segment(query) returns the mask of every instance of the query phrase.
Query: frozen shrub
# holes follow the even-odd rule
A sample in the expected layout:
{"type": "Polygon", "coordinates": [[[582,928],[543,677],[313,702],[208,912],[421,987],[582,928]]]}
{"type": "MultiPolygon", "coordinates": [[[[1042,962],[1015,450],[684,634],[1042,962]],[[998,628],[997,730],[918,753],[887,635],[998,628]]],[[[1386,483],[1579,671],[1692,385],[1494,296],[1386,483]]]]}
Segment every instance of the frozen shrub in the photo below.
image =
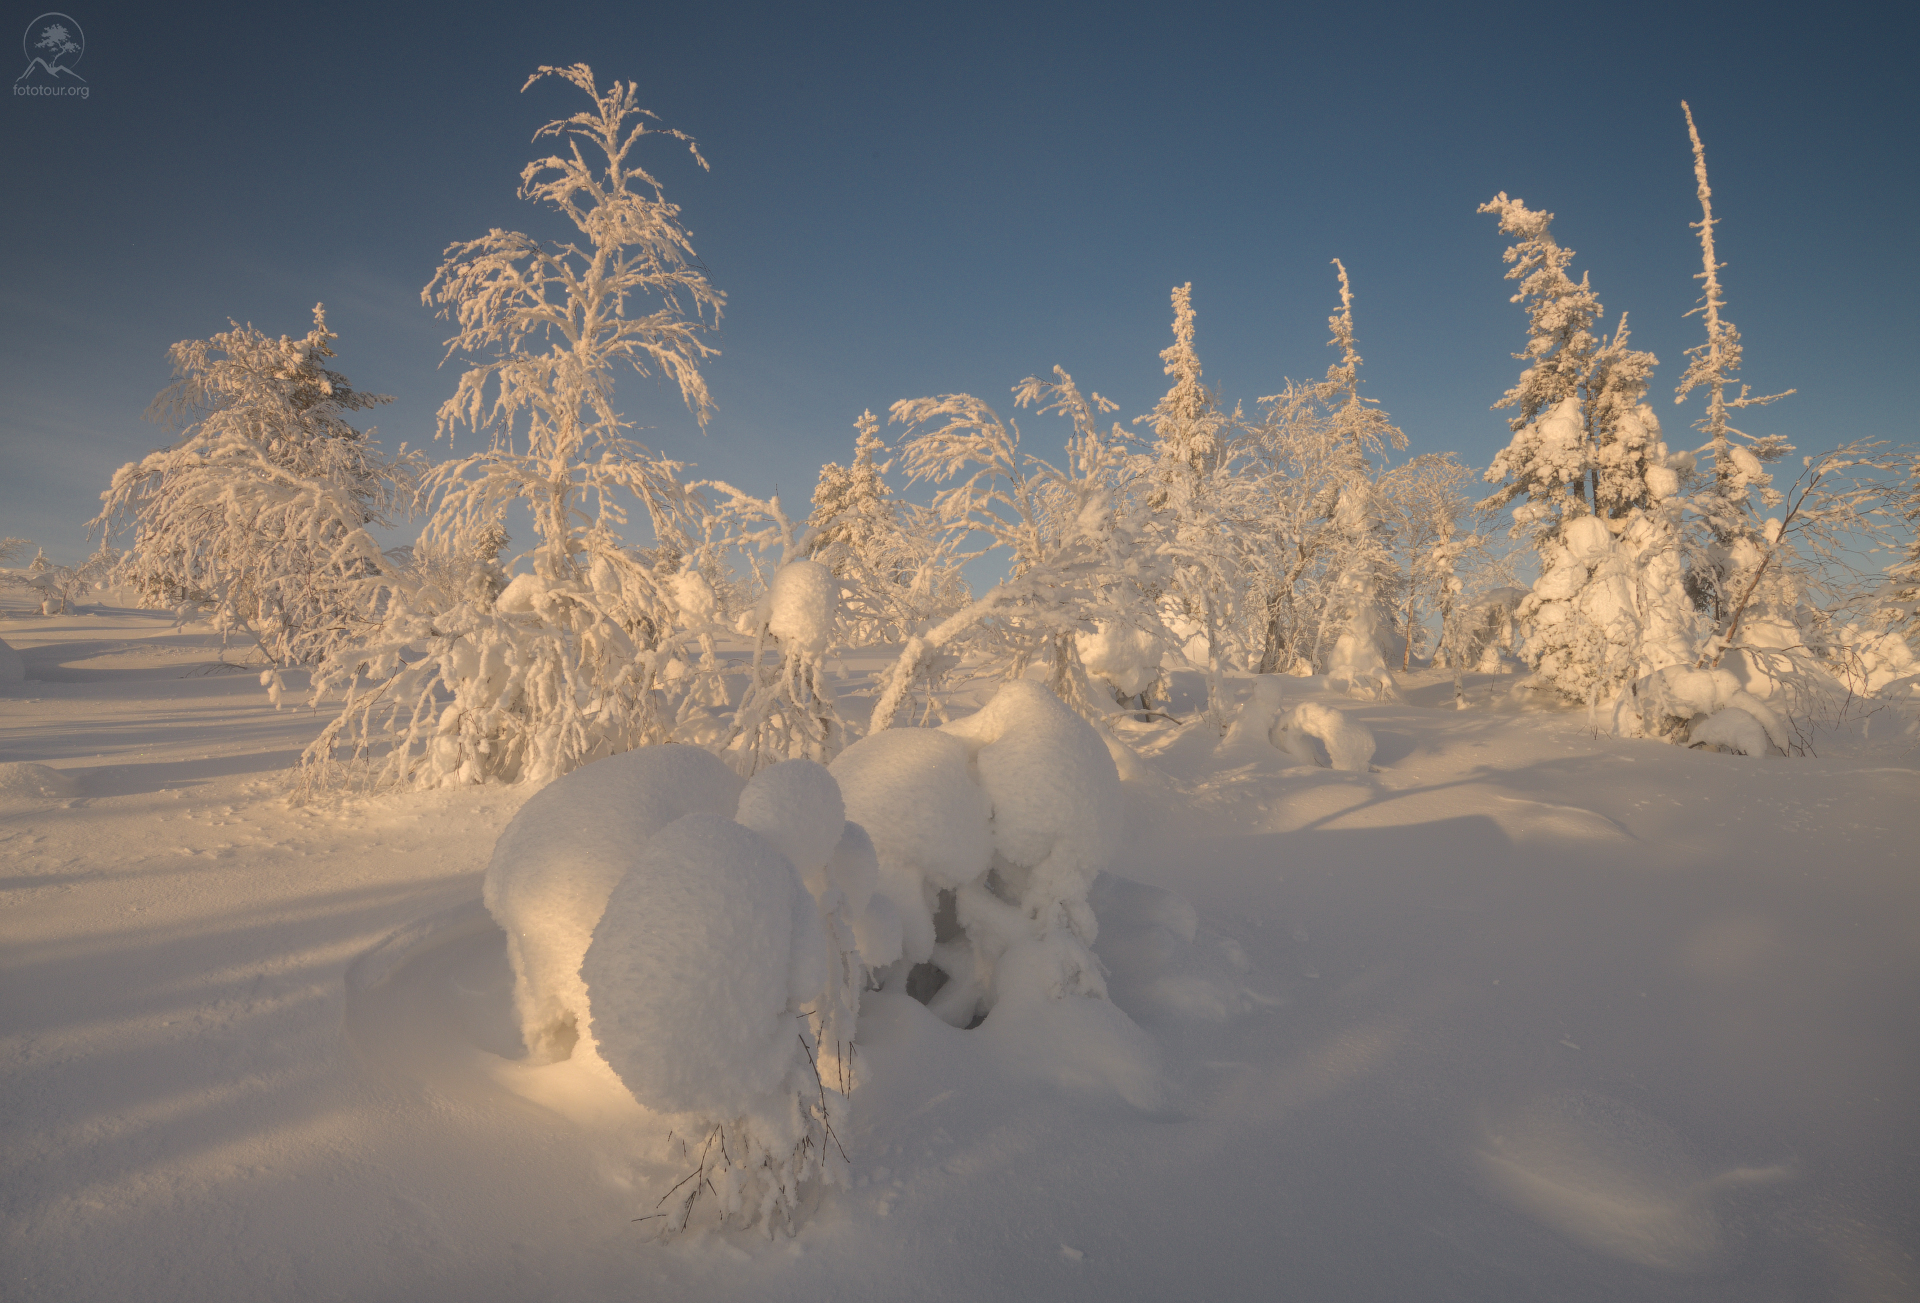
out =
{"type": "Polygon", "coordinates": [[[830,1160],[852,1086],[854,1024],[866,975],[855,929],[884,940],[888,912],[869,920],[877,865],[865,831],[846,823],[838,786],[823,766],[804,760],[775,765],[745,783],[710,752],[679,744],[632,751],[582,767],[532,796],[497,842],[484,885],[485,905],[506,932],[523,1035],[534,1063],[578,1057],[669,1122],[696,1170],[662,1200],[665,1229],[683,1229],[699,1201],[710,1197],[722,1224],[792,1224],[804,1183],[840,1176],[830,1160]]]}
{"type": "Polygon", "coordinates": [[[656,832],[687,813],[732,814],[743,783],[721,762],[697,747],[669,745],[632,751],[586,766],[551,784],[528,799],[498,839],[482,885],[486,907],[507,934],[509,956],[515,976],[515,1001],[525,1044],[537,1062],[566,1057],[585,1026],[588,998],[578,970],[611,892],[656,832]]]}
{"type": "Polygon", "coordinates": [[[1340,710],[1313,702],[1303,702],[1295,708],[1285,725],[1275,723],[1272,734],[1273,744],[1308,764],[1320,763],[1307,739],[1318,739],[1326,748],[1331,767],[1338,770],[1366,773],[1376,745],[1373,735],[1364,725],[1348,719],[1340,710]]]}
{"type": "Polygon", "coordinates": [[[845,799],[848,816],[870,833],[878,864],[877,898],[887,899],[899,915],[904,959],[909,966],[929,960],[935,943],[934,917],[938,894],[979,879],[990,869],[993,851],[990,829],[991,809],[970,771],[967,747],[960,739],[933,729],[887,729],[856,743],[836,758],[831,768],[845,799]]]}

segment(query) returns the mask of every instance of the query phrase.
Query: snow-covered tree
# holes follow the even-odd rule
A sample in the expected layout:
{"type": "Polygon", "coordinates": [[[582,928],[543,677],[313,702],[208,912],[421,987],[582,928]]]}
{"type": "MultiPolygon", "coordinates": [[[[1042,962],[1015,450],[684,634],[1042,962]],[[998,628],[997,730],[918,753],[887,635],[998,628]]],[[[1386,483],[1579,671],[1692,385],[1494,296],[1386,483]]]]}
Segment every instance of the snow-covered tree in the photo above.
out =
{"type": "Polygon", "coordinates": [[[177,381],[157,397],[147,416],[182,432],[179,441],[118,469],[93,525],[105,540],[119,527],[132,531],[118,574],[151,603],[204,614],[221,630],[253,640],[274,668],[314,662],[357,638],[377,622],[379,601],[366,584],[382,572],[382,553],[368,527],[385,526],[407,498],[420,465],[414,456],[385,457],[370,435],[348,423],[347,416],[390,400],[355,390],[344,375],[327,367],[335,338],[317,305],[312,329],[302,338],[270,337],[250,325],[174,345],[169,352],[177,381]]]}
{"type": "Polygon", "coordinates": [[[936,493],[933,508],[946,526],[986,540],[973,557],[993,552],[1005,558],[1009,575],[982,595],[907,642],[882,688],[868,732],[890,727],[931,663],[965,650],[994,677],[1018,678],[1031,663],[1048,663],[1053,693],[1090,720],[1105,722],[1105,689],[1094,689],[1080,653],[1079,636],[1102,629],[1133,628],[1166,641],[1156,598],[1167,582],[1168,558],[1144,500],[1125,491],[1132,462],[1121,427],[1101,431],[1097,420],[1115,406],[1099,395],[1083,396],[1066,371],[1056,367],[1053,382],[1030,377],[1015,388],[1016,406],[1063,414],[1073,422],[1065,464],[1056,466],[1022,451],[1019,427],[970,394],[897,401],[890,418],[909,427],[900,447],[909,479],[950,485],[936,493]]]}
{"type": "Polygon", "coordinates": [[[1360,394],[1360,358],[1355,341],[1351,288],[1344,265],[1336,259],[1341,291],[1341,310],[1329,317],[1330,344],[1342,352],[1319,383],[1289,383],[1282,393],[1259,399],[1267,414],[1248,432],[1253,463],[1262,476],[1259,530],[1270,540],[1263,579],[1261,649],[1257,667],[1261,673],[1326,671],[1343,637],[1355,653],[1376,643],[1382,585],[1391,583],[1396,572],[1383,534],[1384,522],[1376,496],[1374,459],[1405,445],[1406,438],[1374,400],[1360,394]]]}
{"type": "MultiPolygon", "coordinates": [[[[962,541],[956,531],[925,506],[896,498],[884,478],[893,461],[878,458],[885,446],[872,413],[864,411],[856,423],[855,457],[848,467],[829,462],[822,467],[809,520],[809,553],[842,580],[845,603],[844,645],[854,647],[901,641],[922,632],[971,599],[954,553],[962,541]]],[[[945,661],[935,661],[926,667],[937,677],[945,661]]],[[[937,707],[939,692],[929,693],[929,706],[937,707]]]]}
{"type": "Polygon", "coordinates": [[[1150,423],[1157,440],[1157,452],[1163,466],[1163,477],[1177,471],[1202,479],[1220,466],[1228,457],[1228,434],[1234,420],[1220,409],[1217,395],[1203,383],[1201,365],[1194,345],[1195,313],[1191,303],[1191,281],[1172,290],[1174,343],[1160,353],[1166,375],[1173,377],[1173,384],[1156,405],[1154,412],[1136,419],[1136,424],[1150,423]]]}
{"type": "Polygon", "coordinates": [[[1496,407],[1518,409],[1509,422],[1514,438],[1486,472],[1489,482],[1507,481],[1485,504],[1496,508],[1524,498],[1514,512],[1514,529],[1533,533],[1543,550],[1557,540],[1567,520],[1598,511],[1616,517],[1645,502],[1644,471],[1658,437],[1657,422],[1649,435],[1642,397],[1656,358],[1629,347],[1624,315],[1610,340],[1594,334],[1604,311],[1585,274],[1576,284],[1567,272],[1575,252],[1559,245],[1550,228],[1554,214],[1534,211],[1502,192],[1478,210],[1498,215],[1501,232],[1516,238],[1504,253],[1508,279],[1520,282],[1511,301],[1525,304],[1529,319],[1529,345],[1514,356],[1528,365],[1496,407]]]}
{"type": "Polygon", "coordinates": [[[1767,550],[1753,499],[1766,508],[1778,507],[1783,499],[1762,463],[1778,460],[1792,449],[1780,435],[1753,436],[1733,426],[1732,414],[1746,408],[1766,405],[1793,394],[1793,390],[1756,397],[1744,383],[1730,396],[1744,353],[1738,329],[1724,315],[1725,300],[1718,274],[1725,266],[1716,259],[1711,193],[1703,145],[1688,106],[1682,103],[1692,147],[1702,220],[1691,225],[1698,231],[1704,270],[1696,275],[1703,287],[1697,312],[1705,325],[1706,340],[1688,351],[1689,365],[1675,393],[1678,404],[1697,388],[1705,391],[1706,409],[1695,425],[1706,441],[1695,455],[1707,459],[1703,483],[1693,487],[1688,505],[1712,534],[1712,543],[1697,560],[1690,576],[1698,600],[1709,609],[1716,626],[1715,645],[1702,650],[1702,663],[1717,662],[1732,625],[1756,600],[1774,615],[1787,616],[1792,598],[1781,589],[1760,586],[1767,550]]]}
{"type": "Polygon", "coordinates": [[[1897,470],[1904,471],[1904,482],[1895,484],[1890,494],[1890,514],[1906,521],[1909,536],[1900,560],[1888,568],[1886,586],[1882,596],[1882,608],[1895,629],[1913,630],[1920,621],[1920,453],[1909,452],[1897,465],[1897,470]]]}
{"type": "Polygon", "coordinates": [[[846,744],[845,730],[825,664],[828,651],[842,643],[842,581],[827,565],[808,554],[818,552],[817,530],[788,516],[777,496],[762,501],[720,481],[708,486],[723,497],[716,518],[732,526],[732,543],[748,551],[749,562],[759,570],[759,555],[778,548],[778,560],[768,569],[760,601],[741,617],[736,631],[755,638],[745,689],[717,748],[745,776],[785,759],[831,760],[846,744]]]}
{"type": "Polygon", "coordinates": [[[1687,658],[1693,639],[1676,496],[1685,460],[1672,458],[1662,440],[1658,419],[1643,398],[1657,358],[1631,346],[1624,313],[1610,338],[1595,334],[1604,311],[1585,273],[1577,284],[1567,271],[1575,254],[1554,239],[1551,214],[1533,211],[1502,193],[1479,210],[1498,215],[1502,232],[1516,238],[1503,255],[1529,317],[1529,345],[1514,356],[1528,365],[1497,406],[1515,408],[1512,442],[1495,459],[1485,478],[1504,485],[1480,505],[1489,512],[1512,505],[1513,536],[1528,535],[1541,555],[1541,577],[1514,615],[1529,631],[1525,654],[1540,683],[1590,707],[1615,700],[1637,677],[1687,658]]]}
{"type": "MultiPolygon", "coordinates": [[[[1207,685],[1207,719],[1221,731],[1227,726],[1223,679],[1252,543],[1243,524],[1255,514],[1257,494],[1230,434],[1243,423],[1240,411],[1222,412],[1217,396],[1202,383],[1202,371],[1195,345],[1190,282],[1172,290],[1174,343],[1159,355],[1173,383],[1150,414],[1136,419],[1136,425],[1150,422],[1155,438],[1150,461],[1136,473],[1150,485],[1145,497],[1168,561],[1165,622],[1179,634],[1188,658],[1203,671],[1207,685]]],[[[1137,692],[1146,706],[1145,690],[1159,675],[1160,644],[1143,629],[1104,626],[1093,636],[1101,664],[1114,666],[1104,674],[1122,696],[1137,692]]],[[[1082,639],[1083,660],[1090,640],[1082,639]]]]}
{"type": "Polygon", "coordinates": [[[1463,557],[1485,545],[1480,535],[1465,527],[1471,505],[1463,490],[1475,477],[1452,453],[1426,453],[1383,473],[1379,481],[1379,498],[1389,526],[1390,545],[1399,570],[1397,623],[1403,636],[1402,671],[1410,669],[1416,646],[1424,642],[1426,619],[1431,615],[1439,621],[1435,647],[1448,645],[1456,602],[1464,587],[1460,572],[1463,557]]]}
{"type": "Polygon", "coordinates": [[[621,372],[668,377],[702,424],[712,407],[700,367],[715,351],[705,338],[725,303],[696,259],[677,207],[634,155],[658,136],[684,143],[704,168],[696,143],[639,106],[635,84],[616,81],[602,93],[587,64],[541,68],[526,84],[557,75],[590,96],[593,108],[547,124],[535,136],[566,139],[569,152],[532,161],[521,172],[521,196],[544,204],[574,228],[577,238],[555,243],[504,230],[453,246],[421,297],[457,325],[448,352],[476,358],[440,411],[441,435],[463,426],[489,435],[489,448],[437,466],[423,487],[434,508],[421,542],[435,551],[468,552],[511,504],[532,516],[531,570],[517,574],[496,599],[400,585],[378,638],[322,665],[314,690],[349,689],[345,710],[306,754],[309,768],[323,769],[342,744],[361,757],[381,749],[375,782],[414,784],[548,779],[590,759],[672,736],[678,721],[661,689],[682,681],[715,614],[714,592],[700,572],[701,554],[685,527],[691,505],[677,464],[636,444],[612,397],[621,372]],[[635,499],[678,570],[667,572],[627,547],[619,532],[635,499]]]}
{"type": "Polygon", "coordinates": [[[878,432],[878,421],[870,411],[863,411],[856,423],[855,456],[848,467],[830,462],[823,465],[812,499],[812,512],[807,521],[813,532],[810,546],[816,554],[837,545],[864,561],[871,569],[886,565],[885,552],[898,529],[897,506],[883,476],[892,464],[876,457],[886,447],[878,432]]]}

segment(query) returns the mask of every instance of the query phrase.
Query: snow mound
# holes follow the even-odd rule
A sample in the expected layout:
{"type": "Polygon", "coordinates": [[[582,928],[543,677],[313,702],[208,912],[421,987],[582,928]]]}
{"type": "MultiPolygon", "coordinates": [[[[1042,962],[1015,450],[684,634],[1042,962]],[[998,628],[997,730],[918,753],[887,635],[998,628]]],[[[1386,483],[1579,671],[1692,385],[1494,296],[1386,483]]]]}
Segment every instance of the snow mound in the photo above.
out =
{"type": "Polygon", "coordinates": [[[0,683],[14,683],[23,681],[25,677],[24,661],[19,652],[8,644],[4,639],[0,639],[0,683]]]}
{"type": "Polygon", "coordinates": [[[803,1058],[793,1007],[820,989],[826,942],[815,906],[788,860],[759,834],[721,815],[692,812],[657,831],[611,891],[579,969],[591,1003],[591,1033],[600,1053],[641,1104],[657,1111],[726,1119],[761,1109],[803,1058]]]}
{"type": "Polygon", "coordinates": [[[1688,746],[1725,749],[1749,757],[1767,756],[1773,750],[1767,733],[1761,722],[1746,710],[1736,706],[1728,706],[1712,714],[1695,720],[1688,730],[1688,746]]]}
{"type": "Polygon", "coordinates": [[[1317,739],[1325,746],[1331,767],[1338,770],[1366,773],[1376,748],[1374,736],[1363,724],[1350,720],[1338,709],[1312,702],[1305,702],[1296,707],[1283,726],[1276,721],[1272,736],[1273,743],[1309,765],[1321,763],[1307,739],[1317,739]]]}
{"type": "Polygon", "coordinates": [[[829,770],[840,786],[847,817],[868,831],[877,854],[878,878],[876,894],[887,898],[900,918],[905,958],[913,964],[927,960],[934,944],[933,907],[927,889],[951,889],[984,875],[991,862],[990,806],[972,776],[966,743],[945,733],[922,729],[887,729],[853,744],[834,759],[829,770]]]}
{"type": "Polygon", "coordinates": [[[838,584],[826,566],[806,558],[784,564],[776,573],[770,586],[768,629],[789,653],[807,659],[817,659],[824,654],[832,638],[833,620],[838,601],[838,584]]]}
{"type": "Polygon", "coordinates": [[[842,840],[846,818],[841,790],[827,767],[809,759],[790,759],[754,774],[741,793],[735,819],[760,834],[792,863],[818,897],[824,891],[826,866],[842,840]]]}
{"type": "Polygon", "coordinates": [[[1103,872],[1088,899],[1100,921],[1100,937],[1094,949],[1107,969],[1108,992],[1114,1004],[1136,1019],[1152,1023],[1169,1018],[1221,1022],[1247,1011],[1260,1001],[1243,986],[1242,978],[1251,968],[1241,947],[1231,939],[1201,932],[1196,912],[1190,903],[1174,892],[1103,872]]]}
{"type": "Polygon", "coordinates": [[[1142,1111],[1157,1111],[1167,1103],[1167,1079],[1158,1046],[1140,1026],[1106,998],[1069,998],[1084,993],[1061,987],[1058,978],[1074,960],[1060,953],[1069,943],[1061,933],[1016,944],[999,958],[997,983],[1000,993],[991,1015],[976,1033],[1014,1076],[1026,1076],[1077,1092],[1097,1094],[1112,1093],[1142,1111]]]}
{"type": "Polygon", "coordinates": [[[73,777],[49,766],[28,762],[0,762],[0,801],[62,798],[77,795],[80,786],[73,777]]]}
{"type": "Polygon", "coordinates": [[[566,1057],[586,1024],[587,993],[578,971],[609,896],[654,834],[687,813],[734,814],[743,781],[711,754],[695,747],[673,744],[637,750],[593,762],[555,781],[529,799],[498,839],[483,881],[483,898],[489,912],[505,931],[515,980],[515,1001],[528,1051],[539,1062],[566,1057]]]}

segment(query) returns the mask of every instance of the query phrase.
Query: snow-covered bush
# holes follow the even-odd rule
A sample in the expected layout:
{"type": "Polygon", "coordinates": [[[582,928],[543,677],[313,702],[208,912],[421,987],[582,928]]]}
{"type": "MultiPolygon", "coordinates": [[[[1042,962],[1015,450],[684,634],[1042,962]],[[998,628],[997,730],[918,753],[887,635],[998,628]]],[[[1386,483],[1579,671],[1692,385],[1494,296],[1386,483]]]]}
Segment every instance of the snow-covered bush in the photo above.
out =
{"type": "Polygon", "coordinates": [[[565,1058],[586,1026],[587,998],[578,970],[612,888],[628,872],[634,854],[661,828],[688,813],[734,814],[743,782],[716,758],[695,746],[668,745],[634,750],[586,767],[532,795],[500,836],[484,878],[485,905],[507,933],[509,958],[516,978],[515,1001],[525,1045],[537,1061],[565,1058]]]}
{"type": "MultiPolygon", "coordinates": [[[[1769,704],[1745,690],[1737,675],[1726,669],[1673,665],[1638,680],[1622,698],[1615,710],[1624,718],[1616,727],[1617,731],[1663,738],[1689,745],[1719,740],[1737,725],[1739,738],[1750,740],[1753,734],[1737,721],[1725,720],[1708,728],[1708,722],[1729,711],[1745,717],[1759,727],[1773,753],[1785,754],[1791,740],[1785,722],[1769,704]]],[[[1739,747],[1746,754],[1765,754],[1739,747]]]]}
{"type": "Polygon", "coordinates": [[[1276,718],[1271,735],[1272,743],[1304,763],[1318,765],[1320,761],[1309,739],[1317,739],[1325,747],[1330,767],[1338,770],[1366,773],[1377,745],[1372,733],[1365,725],[1350,719],[1341,710],[1319,703],[1302,701],[1283,722],[1276,718]]]}
{"type": "Polygon", "coordinates": [[[1085,898],[1093,876],[1114,855],[1122,823],[1118,774],[1102,736],[1039,682],[1019,679],[1003,685],[983,710],[933,730],[885,730],[850,747],[834,764],[852,818],[873,831],[883,887],[903,915],[906,966],[931,961],[945,979],[930,1005],[947,1020],[963,1027],[991,1010],[1001,991],[994,967],[1009,949],[1039,946],[1053,956],[1058,970],[1046,985],[1059,993],[1096,994],[1101,990],[1098,967],[1086,950],[1098,930],[1085,898]]]}
{"type": "Polygon", "coordinates": [[[805,759],[776,764],[744,782],[706,750],[669,744],[629,752],[579,768],[532,796],[500,837],[484,878],[485,905],[506,933],[523,1036],[533,1063],[572,1058],[621,1087],[684,1141],[680,1151],[695,1169],[660,1199],[666,1230],[683,1229],[702,1199],[711,1198],[721,1224],[792,1225],[806,1183],[842,1177],[838,1132],[844,1129],[859,997],[871,966],[859,949],[862,935],[886,943],[888,908],[873,908],[878,862],[864,830],[846,821],[839,789],[826,768],[805,759]]]}
{"type": "Polygon", "coordinates": [[[422,541],[430,550],[467,554],[513,503],[529,511],[536,537],[530,564],[494,601],[485,591],[448,592],[434,584],[395,582],[379,633],[328,658],[314,674],[315,701],[336,688],[349,693],[340,715],[302,757],[310,781],[329,778],[338,748],[371,761],[378,786],[547,780],[588,760],[678,735],[701,698],[691,664],[711,675],[711,589],[693,581],[704,559],[682,528],[691,504],[676,463],[654,455],[625,437],[630,425],[611,404],[618,372],[670,376],[690,411],[703,422],[711,406],[700,366],[714,351],[702,337],[724,306],[694,256],[677,209],[632,155],[642,142],[663,135],[694,145],[679,131],[652,127],[631,82],[598,91],[590,68],[581,64],[536,72],[563,78],[593,98],[593,109],[548,124],[537,135],[571,138],[570,153],[531,161],[522,172],[521,194],[558,212],[586,243],[550,243],[505,230],[454,246],[422,297],[458,324],[449,351],[487,358],[466,370],[439,415],[441,435],[463,426],[490,433],[490,448],[436,467],[423,486],[434,508],[422,541]],[[671,565],[662,567],[623,544],[627,498],[640,501],[671,565]]]}
{"type": "Polygon", "coordinates": [[[1088,673],[1108,684],[1117,698],[1139,697],[1143,706],[1148,705],[1147,695],[1161,677],[1165,643],[1151,632],[1110,622],[1096,622],[1093,631],[1076,633],[1076,650],[1088,673]]]}
{"type": "Polygon", "coordinates": [[[219,630],[252,639],[274,668],[314,662],[368,632],[379,620],[382,553],[368,527],[385,526],[408,499],[421,463],[413,456],[388,457],[346,418],[390,399],[360,392],[324,363],[335,354],[322,307],[315,306],[313,327],[304,338],[271,338],[250,325],[175,345],[168,351],[178,380],[156,398],[147,416],[183,432],[180,441],[118,469],[93,523],[107,539],[117,527],[131,527],[132,537],[114,575],[154,605],[204,613],[219,630]]]}

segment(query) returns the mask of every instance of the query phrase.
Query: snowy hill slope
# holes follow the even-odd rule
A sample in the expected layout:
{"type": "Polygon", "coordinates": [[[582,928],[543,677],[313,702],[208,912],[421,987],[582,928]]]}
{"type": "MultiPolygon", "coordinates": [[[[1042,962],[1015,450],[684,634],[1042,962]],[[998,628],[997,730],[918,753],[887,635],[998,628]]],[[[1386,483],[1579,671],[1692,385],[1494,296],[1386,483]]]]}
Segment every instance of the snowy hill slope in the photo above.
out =
{"type": "MultiPolygon", "coordinates": [[[[1920,776],[1912,738],[1884,716],[1810,760],[1756,760],[1593,736],[1581,716],[1488,710],[1489,681],[1456,713],[1444,684],[1411,705],[1336,703],[1376,735],[1371,773],[1307,767],[1272,746],[1221,749],[1193,729],[1141,726],[1144,776],[1128,781],[1125,849],[1093,894],[1112,997],[1158,1041],[1176,1090],[1157,1112],[1049,1074],[1032,1047],[950,1027],[904,996],[869,996],[862,1010],[850,1190],[825,1192],[796,1240],[706,1233],[654,1244],[637,1225],[671,1171],[557,1073],[519,1066],[503,937],[478,906],[481,868],[525,792],[484,788],[299,811],[281,801],[277,777],[323,720],[269,707],[250,674],[214,672],[211,639],[146,612],[0,621],[28,676],[0,689],[0,762],[46,764],[76,782],[75,796],[8,788],[0,812],[1,1294],[10,1299],[1048,1298],[1885,1299],[1917,1297],[1920,929],[1920,776]]],[[[1337,700],[1287,680],[1284,703],[1337,700]]]]}

